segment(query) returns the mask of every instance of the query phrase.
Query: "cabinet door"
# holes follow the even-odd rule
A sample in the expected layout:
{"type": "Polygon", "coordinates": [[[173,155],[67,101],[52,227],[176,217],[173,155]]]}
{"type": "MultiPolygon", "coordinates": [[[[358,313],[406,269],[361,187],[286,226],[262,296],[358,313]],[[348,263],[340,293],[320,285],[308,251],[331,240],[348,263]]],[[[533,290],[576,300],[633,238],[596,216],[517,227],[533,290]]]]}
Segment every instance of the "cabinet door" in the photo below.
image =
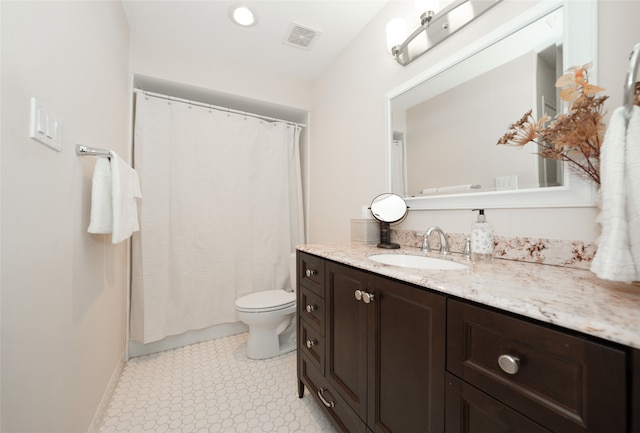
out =
{"type": "Polygon", "coordinates": [[[542,427],[468,384],[461,381],[453,375],[447,374],[446,406],[446,428],[445,433],[551,433],[542,427]]]}
{"type": "Polygon", "coordinates": [[[326,311],[325,348],[325,378],[362,420],[366,420],[367,364],[367,305],[354,297],[355,291],[368,292],[366,273],[331,262],[326,262],[325,273],[325,307],[326,311]]]}
{"type": "Polygon", "coordinates": [[[445,382],[444,378],[445,358],[446,305],[444,297],[409,285],[378,277],[372,277],[370,286],[375,297],[368,306],[369,314],[374,316],[374,321],[369,330],[369,350],[368,425],[376,433],[441,433],[444,429],[444,412],[445,382]]]}

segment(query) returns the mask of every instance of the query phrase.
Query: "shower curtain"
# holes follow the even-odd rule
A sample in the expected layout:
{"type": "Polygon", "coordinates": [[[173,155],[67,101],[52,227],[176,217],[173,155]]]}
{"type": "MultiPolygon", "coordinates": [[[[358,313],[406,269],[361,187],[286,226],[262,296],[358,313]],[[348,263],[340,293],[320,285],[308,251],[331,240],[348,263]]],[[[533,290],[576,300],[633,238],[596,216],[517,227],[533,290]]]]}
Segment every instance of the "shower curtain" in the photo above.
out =
{"type": "Polygon", "coordinates": [[[299,146],[300,127],[282,122],[270,122],[253,117],[156,97],[136,92],[134,143],[134,160],[144,195],[140,210],[141,230],[133,237],[132,250],[131,339],[148,343],[188,331],[236,321],[235,299],[251,292],[284,288],[289,284],[289,256],[295,245],[304,242],[299,146]]]}

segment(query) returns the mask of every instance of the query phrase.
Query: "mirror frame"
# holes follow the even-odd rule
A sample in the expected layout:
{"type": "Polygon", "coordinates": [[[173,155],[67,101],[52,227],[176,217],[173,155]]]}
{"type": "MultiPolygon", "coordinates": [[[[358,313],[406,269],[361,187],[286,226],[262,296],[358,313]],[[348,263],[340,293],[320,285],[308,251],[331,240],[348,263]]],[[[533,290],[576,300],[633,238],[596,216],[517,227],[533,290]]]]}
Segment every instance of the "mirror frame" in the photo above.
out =
{"type": "MultiPolygon", "coordinates": [[[[386,182],[387,190],[391,192],[391,148],[393,140],[392,113],[392,99],[456,64],[465,60],[485,48],[517,31],[532,22],[563,6],[564,34],[563,69],[576,65],[582,65],[592,61],[594,65],[590,71],[591,80],[597,83],[597,1],[593,0],[577,2],[569,0],[549,2],[544,1],[532,7],[504,25],[429,68],[385,95],[386,121],[386,182]]],[[[422,197],[403,197],[412,210],[443,209],[502,208],[588,207],[595,206],[595,184],[577,177],[565,164],[564,186],[516,190],[483,192],[422,197]]],[[[514,113],[515,120],[523,113],[514,113]]]]}

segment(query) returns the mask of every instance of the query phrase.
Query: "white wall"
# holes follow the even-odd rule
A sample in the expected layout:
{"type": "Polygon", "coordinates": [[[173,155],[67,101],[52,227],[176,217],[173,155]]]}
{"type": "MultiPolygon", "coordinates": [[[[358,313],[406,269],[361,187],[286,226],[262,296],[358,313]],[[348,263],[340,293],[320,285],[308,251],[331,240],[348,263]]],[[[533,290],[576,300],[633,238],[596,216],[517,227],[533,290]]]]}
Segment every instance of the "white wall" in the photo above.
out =
{"type": "Polygon", "coordinates": [[[91,179],[95,158],[75,156],[75,143],[113,149],[126,158],[128,151],[128,28],[120,2],[96,2],[6,1],[2,0],[2,110],[1,184],[2,188],[1,305],[2,355],[1,364],[2,432],[22,432],[73,433],[87,432],[112,375],[120,367],[125,347],[125,323],[127,252],[125,244],[113,246],[107,236],[86,234],[89,218],[91,179]],[[59,153],[28,138],[30,96],[36,96],[63,120],[63,150],[59,153]]]}
{"type": "MultiPolygon", "coordinates": [[[[374,196],[385,191],[385,116],[384,95],[456,50],[539,2],[506,0],[485,14],[477,21],[406,67],[399,66],[386,51],[385,24],[396,15],[411,18],[413,11],[412,1],[391,1],[369,24],[358,37],[342,54],[313,84],[313,128],[311,132],[310,242],[344,242],[350,239],[350,218],[361,218],[363,205],[368,205],[374,196]]],[[[629,51],[640,38],[636,17],[640,15],[640,2],[604,0],[599,2],[599,22],[598,85],[605,87],[610,98],[606,107],[611,111],[622,102],[621,91],[627,68],[629,51]]],[[[507,209],[487,211],[487,219],[492,221],[497,234],[507,236],[528,236],[593,241],[598,235],[598,227],[594,220],[597,214],[596,208],[548,208],[544,209],[507,209]]],[[[422,230],[431,225],[439,225],[448,232],[467,232],[475,216],[470,211],[411,211],[408,218],[396,228],[422,230]]],[[[522,114],[514,113],[514,120],[522,114]]]]}
{"type": "Polygon", "coordinates": [[[132,33],[130,40],[130,69],[134,73],[215,91],[303,110],[308,110],[310,106],[310,86],[308,82],[290,77],[279,76],[265,70],[258,70],[254,67],[246,67],[226,59],[219,53],[213,54],[194,48],[176,45],[170,41],[151,38],[142,34],[132,33]]]}

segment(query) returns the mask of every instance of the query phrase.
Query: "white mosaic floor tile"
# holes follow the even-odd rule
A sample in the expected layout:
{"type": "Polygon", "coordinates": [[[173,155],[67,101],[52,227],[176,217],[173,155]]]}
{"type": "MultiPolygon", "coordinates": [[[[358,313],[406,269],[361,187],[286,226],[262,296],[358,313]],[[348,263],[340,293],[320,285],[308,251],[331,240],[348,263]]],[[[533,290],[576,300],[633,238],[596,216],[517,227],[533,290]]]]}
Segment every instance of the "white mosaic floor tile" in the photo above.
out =
{"type": "Polygon", "coordinates": [[[337,433],[314,400],[308,395],[301,399],[297,397],[296,352],[265,360],[251,360],[245,356],[247,333],[132,359],[125,365],[99,433],[337,433]]]}

